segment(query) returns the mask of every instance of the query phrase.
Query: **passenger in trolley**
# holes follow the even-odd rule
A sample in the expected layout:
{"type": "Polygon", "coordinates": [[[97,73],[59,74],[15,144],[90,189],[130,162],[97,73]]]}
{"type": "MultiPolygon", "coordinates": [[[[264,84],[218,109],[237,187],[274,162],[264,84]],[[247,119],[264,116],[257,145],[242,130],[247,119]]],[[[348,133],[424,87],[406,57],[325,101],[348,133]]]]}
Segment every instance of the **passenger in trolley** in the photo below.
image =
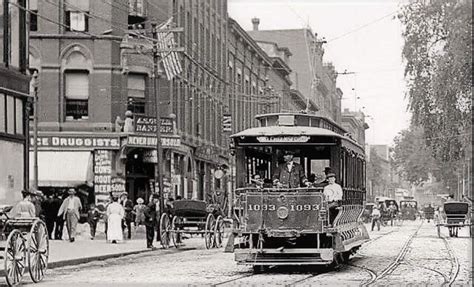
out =
{"type": "Polygon", "coordinates": [[[273,183],[279,187],[290,188],[297,188],[303,186],[307,186],[311,184],[307,179],[304,171],[301,165],[293,161],[294,156],[294,152],[290,150],[285,150],[283,158],[284,162],[277,167],[273,175],[273,183]]]}
{"type": "Polygon", "coordinates": [[[334,220],[336,217],[338,213],[338,208],[341,204],[343,195],[343,192],[341,186],[334,181],[336,181],[336,177],[335,173],[328,173],[327,175],[327,179],[329,183],[329,184],[325,186],[323,192],[327,201],[328,201],[329,217],[330,224],[332,225],[334,220]]]}

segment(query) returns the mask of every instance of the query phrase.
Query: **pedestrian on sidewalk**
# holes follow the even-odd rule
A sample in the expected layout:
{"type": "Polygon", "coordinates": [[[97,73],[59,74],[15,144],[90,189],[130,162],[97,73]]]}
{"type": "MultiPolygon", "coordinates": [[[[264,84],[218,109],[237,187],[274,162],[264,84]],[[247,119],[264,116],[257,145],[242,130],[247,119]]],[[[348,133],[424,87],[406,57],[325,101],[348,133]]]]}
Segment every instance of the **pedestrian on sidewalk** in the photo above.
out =
{"type": "Polygon", "coordinates": [[[135,205],[133,209],[133,213],[135,216],[135,227],[137,227],[145,223],[145,214],[144,214],[146,207],[146,205],[144,205],[144,201],[142,198],[138,198],[137,200],[137,204],[135,205]]]}
{"type": "Polygon", "coordinates": [[[70,242],[75,242],[76,228],[80,217],[80,213],[82,206],[80,199],[76,195],[75,197],[76,191],[74,188],[70,188],[68,191],[69,196],[64,200],[58,212],[58,216],[62,215],[66,222],[66,225],[70,242]]]}
{"type": "Polygon", "coordinates": [[[125,213],[124,209],[121,204],[118,203],[118,199],[117,195],[112,197],[112,202],[107,208],[107,218],[108,222],[107,235],[107,240],[114,244],[118,241],[123,241],[123,235],[122,222],[125,213]]]}
{"type": "Polygon", "coordinates": [[[371,231],[373,231],[375,226],[375,224],[377,224],[377,228],[379,232],[380,230],[380,219],[381,215],[380,210],[376,207],[374,207],[371,215],[372,219],[372,224],[371,231]]]}
{"type": "Polygon", "coordinates": [[[63,201],[62,194],[64,194],[63,190],[62,193],[55,193],[54,195],[52,207],[52,213],[55,214],[55,224],[54,239],[58,240],[62,240],[64,221],[63,217],[57,215],[61,206],[63,201]]]}
{"type": "Polygon", "coordinates": [[[147,206],[144,212],[145,220],[146,234],[147,248],[154,248],[153,246],[154,234],[157,225],[157,208],[156,208],[158,201],[159,198],[157,194],[153,194],[150,198],[150,201],[147,206]]]}
{"type": "Polygon", "coordinates": [[[93,240],[95,237],[97,225],[98,222],[100,217],[100,212],[96,207],[94,203],[90,204],[87,216],[87,220],[90,227],[91,240],[93,240]]]}
{"type": "Polygon", "coordinates": [[[54,201],[53,194],[49,194],[46,199],[42,202],[42,211],[44,219],[47,229],[49,239],[51,240],[53,239],[53,235],[54,225],[55,223],[58,210],[54,210],[54,201]]]}
{"type": "Polygon", "coordinates": [[[129,199],[128,198],[128,194],[127,192],[123,192],[120,197],[120,203],[124,209],[125,214],[124,215],[122,223],[123,230],[127,229],[127,238],[131,240],[131,224],[133,217],[132,213],[133,209],[133,202],[129,199]]]}

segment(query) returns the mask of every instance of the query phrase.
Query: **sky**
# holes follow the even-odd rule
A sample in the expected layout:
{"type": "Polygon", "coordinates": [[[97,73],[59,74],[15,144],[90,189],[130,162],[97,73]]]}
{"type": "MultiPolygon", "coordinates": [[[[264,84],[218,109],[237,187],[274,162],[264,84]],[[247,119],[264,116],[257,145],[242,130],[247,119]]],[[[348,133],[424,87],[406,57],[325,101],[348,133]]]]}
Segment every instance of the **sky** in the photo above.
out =
{"type": "Polygon", "coordinates": [[[396,17],[400,5],[399,0],[246,0],[229,0],[228,8],[229,16],[236,20],[245,30],[252,30],[251,18],[255,17],[260,18],[259,30],[288,29],[302,28],[309,26],[320,39],[324,37],[327,43],[323,46],[325,50],[323,61],[334,63],[337,72],[352,72],[356,74],[339,75],[337,79],[337,86],[343,91],[342,108],[361,110],[368,116],[367,121],[369,128],[366,132],[366,142],[370,144],[383,144],[392,145],[394,137],[402,130],[409,127],[410,114],[407,110],[406,89],[403,74],[404,65],[402,58],[403,39],[402,34],[402,25],[396,17]]]}

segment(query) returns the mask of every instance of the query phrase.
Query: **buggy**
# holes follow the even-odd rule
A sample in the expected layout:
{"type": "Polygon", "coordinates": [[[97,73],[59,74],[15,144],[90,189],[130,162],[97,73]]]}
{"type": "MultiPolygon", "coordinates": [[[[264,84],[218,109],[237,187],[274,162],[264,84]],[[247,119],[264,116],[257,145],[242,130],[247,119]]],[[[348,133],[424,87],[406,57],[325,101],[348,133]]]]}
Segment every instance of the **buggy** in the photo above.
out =
{"type": "Polygon", "coordinates": [[[16,285],[20,283],[27,268],[33,282],[40,282],[44,277],[48,265],[49,249],[49,239],[45,223],[37,217],[30,217],[10,218],[8,213],[12,208],[12,206],[4,206],[0,208],[0,227],[2,231],[0,243],[0,256],[4,261],[4,275],[6,279],[6,283],[10,286],[16,285]]]}
{"type": "MultiPolygon", "coordinates": [[[[440,216],[440,221],[436,224],[437,228],[438,236],[441,237],[441,227],[448,227],[450,237],[458,237],[458,232],[460,228],[467,226],[471,227],[472,224],[470,219],[470,215],[469,204],[466,202],[445,202],[444,205],[444,210],[445,216],[440,216]]],[[[471,235],[471,228],[469,228],[470,237],[471,235]]]]}

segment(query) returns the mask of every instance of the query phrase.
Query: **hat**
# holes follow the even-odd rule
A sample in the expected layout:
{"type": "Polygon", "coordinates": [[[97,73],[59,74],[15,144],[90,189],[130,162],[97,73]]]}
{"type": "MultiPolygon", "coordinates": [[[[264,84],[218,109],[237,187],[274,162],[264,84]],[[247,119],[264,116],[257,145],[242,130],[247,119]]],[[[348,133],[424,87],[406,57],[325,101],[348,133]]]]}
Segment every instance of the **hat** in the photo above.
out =
{"type": "Polygon", "coordinates": [[[324,172],[325,173],[327,174],[332,172],[332,169],[329,167],[325,167],[324,172]]]}
{"type": "Polygon", "coordinates": [[[294,155],[295,154],[294,151],[290,150],[286,150],[282,153],[285,155],[294,155]]]}
{"type": "Polygon", "coordinates": [[[122,192],[120,195],[120,197],[125,196],[129,197],[128,196],[128,193],[126,192],[122,192]]]}
{"type": "Polygon", "coordinates": [[[125,113],[125,116],[128,117],[133,117],[133,112],[129,110],[128,109],[125,113]]]}
{"type": "Polygon", "coordinates": [[[140,204],[144,203],[144,200],[142,198],[138,198],[137,201],[138,204],[140,204]]]}
{"type": "Polygon", "coordinates": [[[335,179],[336,175],[336,174],[332,172],[331,172],[327,174],[326,177],[327,178],[334,177],[335,179]]]}
{"type": "Polygon", "coordinates": [[[68,190],[68,194],[76,194],[76,190],[73,188],[69,188],[68,190]]]}

